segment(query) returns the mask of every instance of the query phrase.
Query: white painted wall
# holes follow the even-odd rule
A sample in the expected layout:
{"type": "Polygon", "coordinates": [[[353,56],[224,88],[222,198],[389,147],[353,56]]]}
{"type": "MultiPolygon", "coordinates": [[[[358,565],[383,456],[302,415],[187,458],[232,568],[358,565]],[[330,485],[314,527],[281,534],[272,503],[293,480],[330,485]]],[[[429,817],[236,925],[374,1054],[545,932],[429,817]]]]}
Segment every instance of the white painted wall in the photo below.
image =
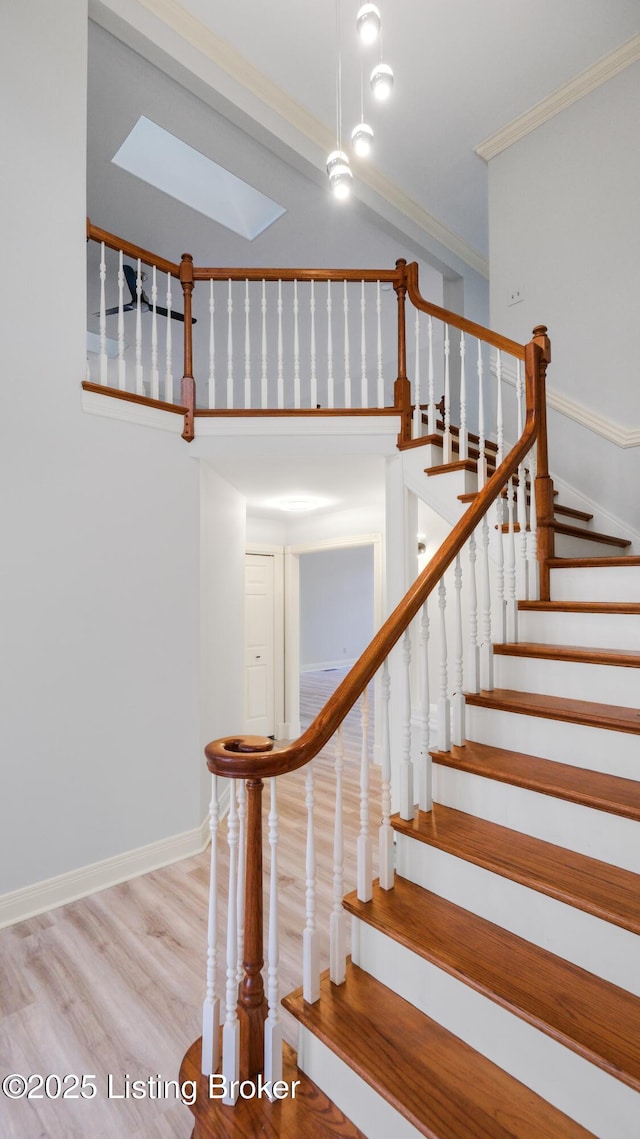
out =
{"type": "Polygon", "coordinates": [[[374,630],[374,570],[372,545],[331,550],[323,550],[300,554],[299,564],[300,630],[300,667],[302,672],[319,667],[336,667],[337,663],[350,664],[359,656],[372,638],[374,630]]]}
{"type": "MultiPolygon", "coordinates": [[[[491,324],[499,331],[524,342],[537,322],[549,325],[553,359],[548,375],[548,387],[626,429],[640,429],[640,378],[637,347],[638,301],[640,294],[640,227],[638,223],[638,187],[640,183],[640,152],[637,141],[638,109],[640,105],[640,64],[634,64],[492,159],[489,170],[490,202],[491,324]],[[524,302],[508,307],[508,296],[514,287],[522,291],[524,302]]],[[[550,460],[553,471],[613,514],[638,529],[640,525],[638,493],[639,449],[622,449],[552,409],[549,416],[550,460]]]]}
{"type": "Polygon", "coordinates": [[[13,157],[2,178],[5,271],[0,278],[4,377],[0,449],[3,534],[1,726],[2,792],[0,799],[0,892],[13,890],[197,827],[203,818],[201,740],[198,701],[199,643],[199,473],[186,445],[176,436],[82,413],[80,385],[85,373],[85,162],[86,4],[79,0],[26,0],[3,7],[1,36],[2,152],[13,157]]]}

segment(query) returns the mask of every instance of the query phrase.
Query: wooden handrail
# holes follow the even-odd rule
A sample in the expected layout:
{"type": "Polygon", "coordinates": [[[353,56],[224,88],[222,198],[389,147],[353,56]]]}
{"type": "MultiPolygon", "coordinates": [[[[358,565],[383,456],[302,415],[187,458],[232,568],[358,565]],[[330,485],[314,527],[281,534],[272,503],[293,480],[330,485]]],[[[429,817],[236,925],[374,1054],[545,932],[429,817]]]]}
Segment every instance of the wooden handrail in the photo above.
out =
{"type": "Polygon", "coordinates": [[[523,434],[491,477],[425,568],[338,687],[328,702],[297,741],[280,750],[273,751],[273,741],[262,737],[246,736],[226,737],[210,742],[204,750],[211,773],[234,778],[265,778],[284,774],[304,766],[326,745],[463,546],[527,454],[537,437],[541,420],[538,401],[542,388],[540,377],[545,365],[545,352],[538,340],[534,339],[527,347],[525,356],[526,418],[523,434]]]}
{"type": "Polygon", "coordinates": [[[407,291],[409,298],[415,307],[460,330],[482,340],[516,358],[524,360],[525,356],[525,346],[461,316],[451,311],[426,301],[420,294],[418,286],[418,266],[415,261],[406,266],[405,270],[407,291]]]}
{"type": "Polygon", "coordinates": [[[339,268],[335,269],[291,268],[244,268],[196,267],[194,271],[194,280],[277,281],[282,280],[303,282],[308,281],[332,282],[351,281],[359,283],[364,282],[374,283],[378,281],[394,284],[398,279],[397,270],[383,269],[364,269],[356,270],[339,268]]]}
{"type": "Polygon", "coordinates": [[[87,238],[102,243],[107,247],[122,252],[135,260],[139,260],[148,265],[155,266],[164,272],[179,278],[180,265],[170,261],[121,238],[107,231],[94,226],[87,217],[86,230],[87,238]]]}

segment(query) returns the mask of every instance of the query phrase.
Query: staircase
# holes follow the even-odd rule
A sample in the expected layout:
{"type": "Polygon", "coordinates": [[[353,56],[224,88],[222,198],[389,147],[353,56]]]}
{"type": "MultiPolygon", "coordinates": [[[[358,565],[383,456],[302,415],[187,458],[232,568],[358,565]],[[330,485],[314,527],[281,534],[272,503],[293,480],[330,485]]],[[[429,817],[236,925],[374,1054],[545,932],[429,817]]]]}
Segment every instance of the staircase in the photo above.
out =
{"type": "Polygon", "coordinates": [[[603,1139],[637,1139],[640,1131],[640,708],[640,558],[554,559],[551,568],[551,602],[520,602],[520,643],[494,646],[496,689],[467,696],[467,745],[434,752],[434,807],[408,821],[394,816],[397,876],[395,890],[375,889],[370,903],[350,895],[344,903],[353,920],[352,955],[345,985],[336,986],[323,976],[321,1000],[308,1005],[297,990],[283,1004],[299,1021],[298,1065],[369,1139],[423,1135],[447,1139],[595,1135],[603,1139]]]}

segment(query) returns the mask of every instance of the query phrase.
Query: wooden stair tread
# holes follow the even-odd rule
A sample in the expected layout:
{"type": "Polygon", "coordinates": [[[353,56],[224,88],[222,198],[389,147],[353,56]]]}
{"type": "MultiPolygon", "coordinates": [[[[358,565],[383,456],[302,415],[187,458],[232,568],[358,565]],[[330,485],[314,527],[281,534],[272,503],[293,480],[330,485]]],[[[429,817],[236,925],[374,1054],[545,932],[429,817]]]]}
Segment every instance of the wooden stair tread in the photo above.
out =
{"type": "Polygon", "coordinates": [[[295,1052],[285,1041],[284,1050],[283,1079],[290,1084],[295,1080],[301,1081],[295,1096],[272,1102],[267,1098],[239,1099],[234,1107],[223,1106],[219,1100],[208,1096],[208,1077],[200,1075],[201,1041],[200,1037],[191,1047],[183,1059],[180,1071],[180,1081],[194,1080],[197,1087],[197,1099],[191,1110],[194,1114],[198,1130],[198,1139],[254,1139],[257,1135],[272,1139],[287,1136],[305,1139],[366,1139],[365,1135],[348,1119],[314,1082],[309,1079],[297,1066],[295,1052]]]}
{"type": "MultiPolygon", "coordinates": [[[[560,601],[529,601],[519,600],[518,609],[522,611],[562,612],[583,613],[621,614],[640,614],[640,602],[600,602],[582,601],[578,602],[560,601]]],[[[612,562],[616,563],[618,559],[612,559],[612,562]]],[[[606,562],[607,558],[601,561],[606,562]]]]}
{"type": "MultiPolygon", "coordinates": [[[[485,439],[484,446],[486,450],[497,453],[498,447],[497,443],[489,439],[485,439]]],[[[467,435],[468,441],[478,446],[480,440],[478,435],[468,430],[467,435]]],[[[437,432],[444,432],[445,426],[443,421],[440,419],[436,421],[435,427],[437,432]]],[[[456,425],[450,425],[450,432],[457,440],[459,436],[459,427],[456,425]]],[[[423,413],[422,418],[423,424],[428,425],[428,414],[423,413]]]]}
{"type": "Polygon", "coordinates": [[[640,998],[473,913],[398,876],[394,890],[385,891],[376,886],[370,903],[359,903],[355,891],[345,899],[345,907],[351,913],[551,1037],[629,1086],[640,1091],[640,998]]]}
{"type": "Polygon", "coordinates": [[[557,660],[635,668],[640,668],[640,652],[630,649],[608,649],[526,642],[493,644],[493,652],[497,655],[557,660]]]}
{"type": "Polygon", "coordinates": [[[478,866],[633,932],[640,933],[640,876],[628,871],[440,804],[434,804],[432,812],[419,814],[412,820],[406,821],[395,815],[391,821],[395,830],[478,866]]]}
{"type": "Polygon", "coordinates": [[[599,558],[565,558],[555,557],[549,560],[549,566],[552,568],[594,568],[616,566],[640,566],[640,556],[634,555],[628,555],[619,557],[599,558]]]}
{"type": "Polygon", "coordinates": [[[284,999],[284,1007],[353,1069],[422,1134],[433,1139],[547,1139],[551,1136],[586,1137],[589,1133],[486,1058],[350,962],[344,985],[332,985],[326,972],[321,979],[321,999],[311,1006],[303,1001],[301,989],[284,999]]]}
{"type": "Polygon", "coordinates": [[[466,703],[469,705],[575,723],[616,731],[640,734],[640,709],[595,702],[515,690],[496,688],[492,690],[465,694],[466,703]]]}
{"type": "Polygon", "coordinates": [[[431,751],[434,763],[558,798],[567,800],[595,809],[640,821],[640,782],[634,780],[593,771],[473,741],[468,739],[464,747],[452,746],[449,752],[431,751]]]}
{"type": "Polygon", "coordinates": [[[593,518],[593,514],[563,505],[559,503],[554,503],[554,511],[559,514],[586,522],[590,522],[593,518]]]}
{"type": "Polygon", "coordinates": [[[554,520],[550,524],[555,533],[573,537],[583,538],[587,538],[598,543],[605,544],[621,548],[626,548],[631,545],[631,541],[619,537],[585,529],[585,528],[554,520]]]}
{"type": "Polygon", "coordinates": [[[467,470],[476,474],[477,465],[474,460],[468,459],[444,464],[439,464],[425,469],[425,473],[429,476],[437,475],[454,471],[467,470]]]}

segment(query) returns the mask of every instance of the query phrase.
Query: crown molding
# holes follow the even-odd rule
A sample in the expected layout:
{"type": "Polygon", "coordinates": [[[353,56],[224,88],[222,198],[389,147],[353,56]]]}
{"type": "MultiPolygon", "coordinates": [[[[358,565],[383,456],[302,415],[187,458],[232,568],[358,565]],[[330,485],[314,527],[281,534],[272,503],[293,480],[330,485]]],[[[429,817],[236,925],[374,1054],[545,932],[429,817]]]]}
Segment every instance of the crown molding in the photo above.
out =
{"type": "MultiPolygon", "coordinates": [[[[627,428],[584,405],[552,389],[547,387],[547,406],[571,419],[617,446],[624,449],[640,446],[640,427],[627,428]]],[[[503,357],[501,373],[503,380],[516,387],[516,366],[503,357]]],[[[491,374],[496,375],[495,357],[491,357],[491,374]]]]}
{"type": "Polygon", "coordinates": [[[473,148],[475,153],[487,162],[569,106],[613,77],[640,58],[640,33],[618,47],[538,103],[473,148]]]}
{"type": "MultiPolygon", "coordinates": [[[[139,0],[140,5],[159,20],[193,49],[197,51],[303,136],[324,155],[333,148],[335,139],[330,129],[239,53],[226,41],[188,12],[175,0],[139,0]]],[[[358,172],[358,180],[483,277],[489,279],[489,264],[487,258],[407,194],[396,184],[372,167],[358,172]]]]}

